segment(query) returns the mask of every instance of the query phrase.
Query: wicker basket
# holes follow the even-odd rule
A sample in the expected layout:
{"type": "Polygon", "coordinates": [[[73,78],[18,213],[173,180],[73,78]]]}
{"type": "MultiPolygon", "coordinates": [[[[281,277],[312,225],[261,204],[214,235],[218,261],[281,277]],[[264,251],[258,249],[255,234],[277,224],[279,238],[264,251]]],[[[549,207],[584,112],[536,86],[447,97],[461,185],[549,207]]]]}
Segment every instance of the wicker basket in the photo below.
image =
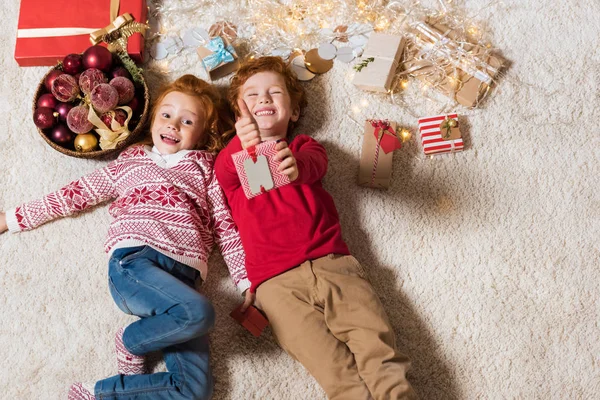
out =
{"type": "MultiPolygon", "coordinates": [[[[145,124],[148,116],[149,102],[149,91],[144,79],[142,77],[142,85],[144,93],[144,99],[143,110],[135,127],[127,137],[122,141],[118,143],[114,149],[99,150],[88,152],[80,152],[63,147],[58,144],[53,142],[46,134],[43,130],[36,127],[41,137],[54,149],[69,156],[88,159],[102,158],[118,153],[125,148],[133,144],[141,138],[145,129],[145,124]]],[[[47,92],[44,83],[47,76],[53,69],[59,69],[60,63],[48,71],[44,76],[39,84],[34,96],[32,112],[35,112],[38,100],[41,95],[47,92]]]]}

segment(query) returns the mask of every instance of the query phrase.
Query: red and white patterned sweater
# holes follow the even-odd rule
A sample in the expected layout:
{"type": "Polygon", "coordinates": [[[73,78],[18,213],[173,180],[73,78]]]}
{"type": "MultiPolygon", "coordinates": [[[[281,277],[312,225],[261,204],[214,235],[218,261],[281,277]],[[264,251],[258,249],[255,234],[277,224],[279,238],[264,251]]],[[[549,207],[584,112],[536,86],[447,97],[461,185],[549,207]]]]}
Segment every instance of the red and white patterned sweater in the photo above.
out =
{"type": "Polygon", "coordinates": [[[108,254],[118,248],[148,245],[160,252],[200,271],[204,280],[207,273],[207,260],[215,243],[218,245],[235,284],[242,291],[249,287],[245,266],[245,256],[237,228],[234,223],[222,191],[215,177],[213,168],[215,156],[205,151],[181,151],[166,160],[146,146],[135,146],[126,150],[116,159],[103,168],[97,170],[38,200],[31,201],[6,212],[7,224],[11,232],[29,230],[56,218],[70,215],[103,202],[114,199],[109,208],[110,215],[114,218],[109,228],[105,249],[108,254]]]}

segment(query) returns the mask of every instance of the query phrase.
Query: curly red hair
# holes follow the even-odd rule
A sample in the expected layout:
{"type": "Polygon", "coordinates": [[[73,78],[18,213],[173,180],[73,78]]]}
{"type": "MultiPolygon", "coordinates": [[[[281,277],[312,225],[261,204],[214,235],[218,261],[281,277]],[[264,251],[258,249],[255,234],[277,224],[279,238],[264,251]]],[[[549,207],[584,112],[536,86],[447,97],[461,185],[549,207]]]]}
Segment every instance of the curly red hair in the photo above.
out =
{"type": "MultiPolygon", "coordinates": [[[[228,98],[230,105],[234,111],[236,116],[240,115],[240,111],[237,102],[239,94],[241,88],[250,77],[261,72],[274,72],[280,74],[283,78],[285,82],[287,90],[290,96],[292,108],[298,107],[301,113],[307,103],[305,92],[296,75],[287,63],[284,62],[282,58],[273,56],[263,56],[265,57],[254,58],[245,60],[232,78],[228,94],[228,98]]],[[[289,129],[292,129],[293,121],[290,120],[289,129]]]]}
{"type": "Polygon", "coordinates": [[[166,95],[172,92],[179,92],[193,97],[199,100],[202,105],[202,109],[203,134],[200,141],[195,148],[199,150],[206,150],[212,152],[217,152],[224,148],[227,143],[234,135],[233,122],[221,96],[214,86],[195,76],[187,73],[176,80],[161,87],[150,111],[150,123],[153,123],[158,107],[166,95]]]}

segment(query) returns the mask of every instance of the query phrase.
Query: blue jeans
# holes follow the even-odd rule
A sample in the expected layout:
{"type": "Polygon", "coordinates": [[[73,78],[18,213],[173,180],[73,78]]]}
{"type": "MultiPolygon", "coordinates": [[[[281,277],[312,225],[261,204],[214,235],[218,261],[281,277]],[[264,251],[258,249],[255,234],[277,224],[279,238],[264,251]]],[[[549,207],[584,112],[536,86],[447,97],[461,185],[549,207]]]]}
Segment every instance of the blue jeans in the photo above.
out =
{"type": "Polygon", "coordinates": [[[109,262],[109,285],[111,294],[117,305],[124,312],[142,318],[127,327],[123,335],[123,342],[128,351],[136,355],[143,355],[149,352],[162,350],[168,372],[140,375],[117,375],[97,382],[95,386],[96,399],[179,399],[210,399],[213,389],[213,383],[209,360],[209,346],[207,334],[214,326],[215,314],[211,302],[194,289],[194,281],[199,275],[198,271],[178,262],[147,246],[115,249],[109,262]]]}

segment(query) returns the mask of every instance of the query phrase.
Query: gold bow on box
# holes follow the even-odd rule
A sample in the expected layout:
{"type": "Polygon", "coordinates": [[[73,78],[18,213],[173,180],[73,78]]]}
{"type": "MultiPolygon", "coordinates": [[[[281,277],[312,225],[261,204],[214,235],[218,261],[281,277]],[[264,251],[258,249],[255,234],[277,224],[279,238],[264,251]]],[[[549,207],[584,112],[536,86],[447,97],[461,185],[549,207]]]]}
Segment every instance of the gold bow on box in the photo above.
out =
{"type": "Polygon", "coordinates": [[[107,43],[108,49],[112,52],[127,52],[127,39],[136,32],[144,35],[149,26],[142,23],[136,22],[130,13],[125,13],[117,17],[120,4],[120,0],[111,0],[110,17],[111,23],[104,28],[95,31],[90,34],[90,40],[93,45],[103,42],[107,43]]]}

